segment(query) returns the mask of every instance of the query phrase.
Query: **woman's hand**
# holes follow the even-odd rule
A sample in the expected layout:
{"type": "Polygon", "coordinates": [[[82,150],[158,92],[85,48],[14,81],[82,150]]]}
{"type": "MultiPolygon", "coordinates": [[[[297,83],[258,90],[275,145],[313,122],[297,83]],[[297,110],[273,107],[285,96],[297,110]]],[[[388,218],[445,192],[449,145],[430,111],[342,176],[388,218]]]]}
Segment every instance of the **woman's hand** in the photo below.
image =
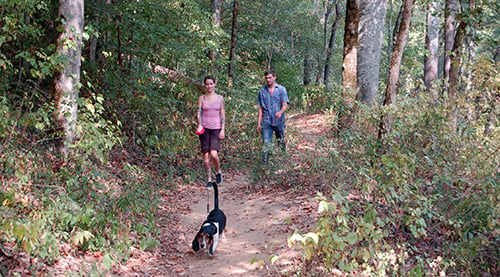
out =
{"type": "Polygon", "coordinates": [[[200,135],[204,133],[204,129],[202,125],[200,125],[202,124],[198,125],[198,127],[196,131],[196,134],[200,135]]]}

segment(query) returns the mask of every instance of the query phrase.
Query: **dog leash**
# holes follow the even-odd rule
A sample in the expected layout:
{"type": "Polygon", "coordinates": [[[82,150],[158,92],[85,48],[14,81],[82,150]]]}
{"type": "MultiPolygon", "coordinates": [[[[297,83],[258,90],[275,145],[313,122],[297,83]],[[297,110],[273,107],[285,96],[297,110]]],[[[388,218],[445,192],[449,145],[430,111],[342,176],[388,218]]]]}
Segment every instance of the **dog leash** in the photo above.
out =
{"type": "Polygon", "coordinates": [[[210,191],[207,187],[207,215],[209,212],[209,199],[210,201],[209,195],[209,191],[210,191]]]}

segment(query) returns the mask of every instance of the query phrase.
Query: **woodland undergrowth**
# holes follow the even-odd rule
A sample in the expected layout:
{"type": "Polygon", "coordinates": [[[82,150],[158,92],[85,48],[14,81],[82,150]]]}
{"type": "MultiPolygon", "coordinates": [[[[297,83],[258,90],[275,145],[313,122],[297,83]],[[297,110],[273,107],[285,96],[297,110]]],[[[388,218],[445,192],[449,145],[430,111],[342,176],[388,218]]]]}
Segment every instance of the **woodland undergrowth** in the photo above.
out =
{"type": "MultiPolygon", "coordinates": [[[[457,133],[449,132],[445,108],[422,97],[407,96],[390,109],[382,110],[394,118],[391,133],[381,142],[376,135],[381,111],[360,106],[351,129],[336,130],[336,110],[351,108],[335,93],[312,86],[294,97],[288,113],[295,114],[323,111],[330,130],[315,144],[316,151],[298,152],[296,145],[302,143],[299,132],[289,127],[287,151],[273,153],[268,167],[260,166],[260,138],[255,129],[255,107],[250,100],[256,88],[250,87],[237,93],[225,91],[228,127],[222,162],[226,171],[238,171],[248,174],[254,190],[263,187],[300,191],[306,189],[316,191],[321,215],[316,227],[306,234],[296,233],[289,238],[290,245],[299,245],[304,252],[302,265],[296,269],[296,276],[314,276],[339,272],[357,275],[397,276],[452,275],[497,275],[499,271],[498,197],[499,133],[497,124],[490,134],[484,134],[483,120],[461,122],[457,133]]],[[[33,109],[28,98],[12,99],[0,98],[0,161],[1,165],[0,222],[1,272],[5,275],[23,261],[28,272],[41,272],[65,254],[92,253],[103,256],[103,263],[90,270],[99,273],[106,272],[116,263],[126,262],[133,247],[146,251],[159,245],[156,212],[159,191],[175,184],[204,181],[199,172],[201,162],[197,149],[194,114],[197,92],[191,87],[171,87],[151,86],[150,90],[136,83],[123,81],[106,85],[112,93],[81,96],[78,139],[67,158],[58,157],[53,150],[57,134],[50,131],[52,111],[48,108],[33,109]]]]}
{"type": "MultiPolygon", "coordinates": [[[[304,248],[304,263],[299,276],[312,276],[342,272],[358,276],[494,276],[499,274],[499,254],[500,241],[498,221],[500,145],[498,125],[491,134],[484,134],[484,119],[474,123],[464,120],[455,134],[448,127],[446,109],[423,97],[409,97],[384,112],[394,119],[391,132],[382,142],[376,134],[381,111],[361,107],[353,127],[348,130],[337,130],[334,113],[331,122],[331,134],[316,144],[318,150],[307,155],[302,163],[307,163],[308,172],[315,184],[326,184],[325,188],[317,195],[321,216],[315,229],[305,234],[296,233],[289,238],[290,245],[299,244],[304,248]]],[[[342,100],[332,99],[334,110],[347,108],[342,100]]],[[[283,173],[289,176],[296,174],[293,169],[283,173]]]]}

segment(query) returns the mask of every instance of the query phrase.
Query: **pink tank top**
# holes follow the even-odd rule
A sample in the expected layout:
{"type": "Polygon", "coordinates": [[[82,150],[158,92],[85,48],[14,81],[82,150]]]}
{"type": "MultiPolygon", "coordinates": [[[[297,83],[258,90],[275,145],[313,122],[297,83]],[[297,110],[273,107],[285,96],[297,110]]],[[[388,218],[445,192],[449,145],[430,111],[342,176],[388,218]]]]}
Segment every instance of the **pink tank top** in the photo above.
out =
{"type": "Polygon", "coordinates": [[[221,119],[220,115],[221,107],[221,98],[223,97],[218,96],[218,101],[215,101],[211,103],[207,103],[205,100],[205,96],[203,96],[202,103],[202,126],[207,129],[221,129],[221,119]]]}

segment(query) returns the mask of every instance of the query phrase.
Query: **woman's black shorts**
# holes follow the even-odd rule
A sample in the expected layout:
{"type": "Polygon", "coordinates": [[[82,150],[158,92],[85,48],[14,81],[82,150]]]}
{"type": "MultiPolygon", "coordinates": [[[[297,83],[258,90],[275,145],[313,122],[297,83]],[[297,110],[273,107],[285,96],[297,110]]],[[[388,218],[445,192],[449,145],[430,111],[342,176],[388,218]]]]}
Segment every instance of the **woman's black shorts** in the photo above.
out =
{"type": "Polygon", "coordinates": [[[199,136],[201,148],[201,153],[205,153],[209,152],[213,150],[219,151],[220,149],[220,141],[219,137],[220,129],[205,129],[205,132],[199,136]]]}

